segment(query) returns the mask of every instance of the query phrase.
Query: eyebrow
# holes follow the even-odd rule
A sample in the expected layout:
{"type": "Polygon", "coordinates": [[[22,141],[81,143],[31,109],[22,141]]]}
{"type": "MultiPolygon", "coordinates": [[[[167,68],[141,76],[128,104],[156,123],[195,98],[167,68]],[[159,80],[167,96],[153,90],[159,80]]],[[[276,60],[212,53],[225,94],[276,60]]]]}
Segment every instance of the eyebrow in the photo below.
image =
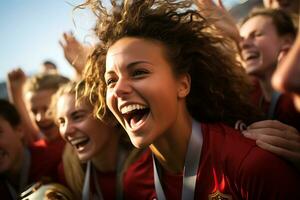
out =
{"type": "MultiPolygon", "coordinates": [[[[145,64],[143,63],[153,65],[151,62],[146,61],[142,60],[143,61],[138,61],[132,62],[127,65],[126,64],[126,69],[130,69],[139,64],[145,64]]],[[[107,71],[109,72],[105,72],[104,75],[105,76],[106,74],[110,74],[114,73],[111,71],[107,71]]]]}
{"type": "Polygon", "coordinates": [[[87,113],[87,110],[83,109],[78,109],[80,110],[76,110],[70,113],[70,116],[72,116],[83,113],[87,113]]]}

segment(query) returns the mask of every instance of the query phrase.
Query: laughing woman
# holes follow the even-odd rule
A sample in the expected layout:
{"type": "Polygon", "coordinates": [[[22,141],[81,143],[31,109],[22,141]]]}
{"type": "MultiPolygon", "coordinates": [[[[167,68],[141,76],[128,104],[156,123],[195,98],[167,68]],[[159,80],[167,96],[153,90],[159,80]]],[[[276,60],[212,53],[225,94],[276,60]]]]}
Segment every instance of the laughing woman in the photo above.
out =
{"type": "Polygon", "coordinates": [[[91,56],[84,75],[87,85],[93,92],[96,88],[101,95],[96,108],[97,114],[101,116],[110,110],[129,135],[131,142],[138,148],[151,147],[134,164],[129,167],[124,176],[125,188],[125,199],[242,199],[299,199],[299,173],[290,165],[274,155],[257,147],[254,141],[244,138],[238,131],[231,128],[238,119],[250,124],[255,118],[254,110],[247,102],[247,85],[244,81],[245,75],[230,51],[224,51],[228,46],[221,36],[216,35],[207,22],[195,8],[191,1],[166,1],[143,0],[125,1],[119,5],[112,1],[112,10],[107,10],[97,1],[88,1],[85,6],[91,5],[98,18],[96,31],[101,42],[91,56]]]}
{"type": "MultiPolygon", "coordinates": [[[[60,88],[55,95],[52,101],[51,109],[59,128],[60,133],[69,145],[65,151],[63,161],[64,174],[67,184],[79,200],[80,199],[86,200],[93,199],[120,199],[122,195],[122,190],[121,186],[122,178],[121,174],[125,163],[125,159],[128,155],[130,149],[130,145],[124,137],[127,134],[119,135],[122,131],[112,124],[106,124],[95,117],[92,113],[93,108],[88,98],[76,98],[77,93],[79,97],[84,90],[83,83],[79,83],[76,88],[76,83],[72,82],[65,85],[60,88]]],[[[91,100],[96,98],[94,95],[91,100]]]]}

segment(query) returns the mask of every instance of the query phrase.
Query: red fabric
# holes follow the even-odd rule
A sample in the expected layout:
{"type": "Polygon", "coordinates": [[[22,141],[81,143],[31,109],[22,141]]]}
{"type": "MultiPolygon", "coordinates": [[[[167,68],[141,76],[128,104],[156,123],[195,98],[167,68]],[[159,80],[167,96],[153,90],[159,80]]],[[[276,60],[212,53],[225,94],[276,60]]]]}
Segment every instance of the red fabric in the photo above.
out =
{"type": "MultiPolygon", "coordinates": [[[[104,199],[107,200],[112,200],[116,198],[116,173],[114,172],[100,172],[98,171],[97,173],[98,181],[100,188],[101,191],[104,199]]],[[[93,177],[91,177],[91,180],[93,180],[93,177]]]]}
{"type": "MultiPolygon", "coordinates": [[[[201,154],[201,158],[198,170],[195,199],[208,199],[209,195],[217,191],[232,196],[232,199],[260,200],[287,199],[300,199],[300,194],[298,191],[300,187],[300,173],[290,165],[274,155],[257,147],[253,141],[243,137],[239,132],[222,124],[201,124],[204,140],[201,154]]],[[[124,176],[124,184],[125,188],[124,193],[125,199],[135,200],[142,199],[146,200],[156,198],[156,195],[154,187],[152,159],[150,150],[148,150],[133,164],[128,169],[124,176]]],[[[168,187],[164,188],[167,199],[181,199],[181,190],[182,180],[179,175],[164,174],[163,179],[163,185],[168,187]]]]}
{"type": "MultiPolygon", "coordinates": [[[[116,197],[116,173],[115,171],[111,172],[103,172],[97,171],[97,177],[98,183],[104,199],[106,200],[115,199],[116,197]]],[[[63,164],[61,162],[58,168],[59,180],[58,182],[68,187],[68,185],[66,181],[65,176],[63,164]]],[[[91,183],[90,181],[92,193],[93,192],[94,194],[96,191],[96,189],[94,183],[94,177],[90,177],[91,183]]]]}
{"type": "MultiPolygon", "coordinates": [[[[281,94],[276,105],[276,107],[274,113],[274,119],[294,127],[299,131],[300,131],[300,114],[296,109],[294,105],[292,96],[288,94],[281,94]]],[[[258,82],[254,82],[254,87],[253,91],[251,95],[252,103],[260,109],[267,116],[268,111],[270,106],[270,102],[266,102],[263,98],[263,95],[258,82]]]]}
{"type": "Polygon", "coordinates": [[[57,174],[58,178],[57,182],[67,187],[68,187],[68,186],[64,170],[63,162],[62,160],[58,166],[57,170],[57,174]]]}
{"type": "Polygon", "coordinates": [[[30,182],[35,181],[37,181],[43,177],[49,178],[53,181],[58,181],[58,175],[57,171],[60,164],[62,160],[62,155],[65,144],[65,143],[61,138],[57,140],[50,142],[48,142],[44,140],[40,140],[29,146],[29,147],[31,154],[31,164],[32,162],[30,169],[30,182]]]}

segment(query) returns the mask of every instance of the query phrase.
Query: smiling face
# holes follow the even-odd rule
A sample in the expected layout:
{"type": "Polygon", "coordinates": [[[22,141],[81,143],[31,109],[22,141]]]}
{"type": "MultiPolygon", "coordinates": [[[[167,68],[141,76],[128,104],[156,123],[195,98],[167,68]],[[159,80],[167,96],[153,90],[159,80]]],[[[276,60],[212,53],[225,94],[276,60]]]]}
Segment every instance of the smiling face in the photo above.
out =
{"type": "Polygon", "coordinates": [[[277,62],[278,56],[282,48],[284,40],[280,38],[273,23],[271,18],[266,16],[262,16],[258,15],[249,19],[241,26],[240,30],[240,34],[243,40],[240,42],[240,46],[242,58],[246,72],[250,75],[258,76],[259,77],[263,76],[267,73],[272,73],[275,69],[277,62]]]}
{"type": "Polygon", "coordinates": [[[49,140],[54,140],[58,138],[59,134],[58,127],[57,127],[52,119],[46,115],[46,113],[50,104],[52,95],[54,94],[55,90],[49,89],[45,90],[44,90],[32,92],[27,92],[25,95],[25,102],[31,118],[36,124],[40,130],[46,137],[49,140]]]}
{"type": "Polygon", "coordinates": [[[0,174],[11,172],[10,173],[18,174],[18,170],[20,169],[22,161],[24,148],[22,142],[23,133],[22,132],[19,128],[20,127],[14,127],[14,128],[2,117],[0,117],[0,174]]]}
{"type": "Polygon", "coordinates": [[[116,132],[115,134],[110,131],[111,127],[107,126],[97,119],[93,117],[92,112],[92,106],[87,103],[82,103],[75,107],[75,96],[70,94],[64,94],[58,98],[56,105],[56,118],[58,123],[61,136],[68,142],[73,146],[77,153],[80,160],[85,161],[90,160],[97,155],[103,154],[108,147],[112,141],[116,139],[116,132]]]}
{"type": "Polygon", "coordinates": [[[120,124],[124,127],[134,145],[139,148],[145,147],[153,143],[168,130],[172,129],[178,118],[181,106],[185,106],[184,97],[187,95],[185,78],[176,78],[172,70],[172,66],[167,61],[165,57],[165,48],[161,43],[143,39],[133,38],[122,38],[109,48],[106,59],[106,65],[105,80],[107,85],[106,100],[108,107],[118,120],[120,124]]]}

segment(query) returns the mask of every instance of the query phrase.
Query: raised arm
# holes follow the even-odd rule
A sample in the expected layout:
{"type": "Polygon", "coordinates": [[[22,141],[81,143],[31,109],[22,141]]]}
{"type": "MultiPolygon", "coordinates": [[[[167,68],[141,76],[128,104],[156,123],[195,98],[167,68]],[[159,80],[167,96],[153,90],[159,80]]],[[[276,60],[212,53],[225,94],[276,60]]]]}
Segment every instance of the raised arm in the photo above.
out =
{"type": "Polygon", "coordinates": [[[35,123],[32,121],[26,108],[23,96],[23,86],[27,78],[25,74],[22,70],[21,68],[17,68],[8,73],[7,78],[7,89],[10,101],[12,103],[16,106],[17,109],[20,114],[25,131],[26,132],[25,137],[25,141],[27,144],[31,144],[35,141],[39,139],[39,131],[38,127],[36,127],[35,123]]]}

